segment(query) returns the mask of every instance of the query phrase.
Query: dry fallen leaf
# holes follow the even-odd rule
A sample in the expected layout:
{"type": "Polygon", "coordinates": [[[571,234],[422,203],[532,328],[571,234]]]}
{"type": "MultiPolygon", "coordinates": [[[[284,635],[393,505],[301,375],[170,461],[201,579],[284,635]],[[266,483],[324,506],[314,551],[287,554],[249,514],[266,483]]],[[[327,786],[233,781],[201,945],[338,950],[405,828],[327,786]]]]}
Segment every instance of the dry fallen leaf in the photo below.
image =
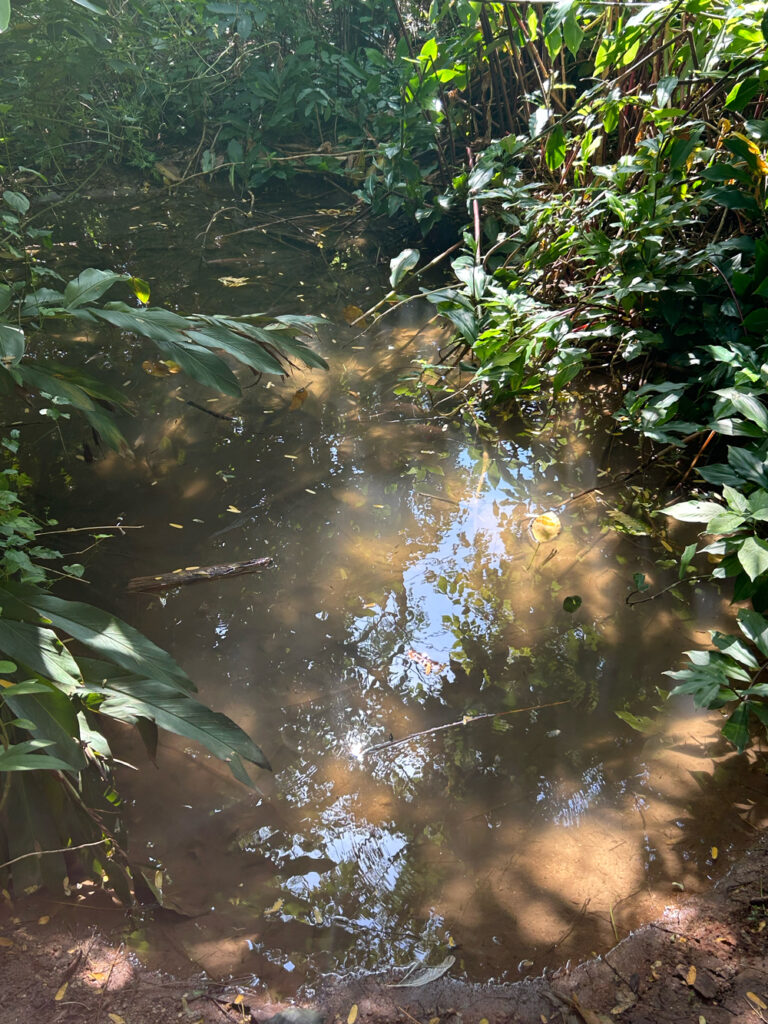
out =
{"type": "Polygon", "coordinates": [[[109,1019],[115,1024],[125,1024],[125,1021],[123,1017],[116,1013],[111,1013],[111,1011],[108,1015],[109,1019]]]}
{"type": "Polygon", "coordinates": [[[717,847],[715,846],[714,845],[711,849],[711,856],[713,860],[717,860],[719,852],[717,847]]]}
{"type": "MultiPolygon", "coordinates": [[[[352,324],[364,316],[363,310],[358,306],[350,304],[343,309],[343,314],[344,318],[348,324],[352,324]]],[[[360,326],[367,326],[364,319],[360,321],[360,326]]]]}
{"type": "Polygon", "coordinates": [[[768,1009],[768,1005],[763,999],[753,992],[750,991],[746,993],[746,997],[753,1006],[760,1010],[764,1010],[768,1009]]]}
{"type": "Polygon", "coordinates": [[[240,992],[235,998],[233,1001],[233,1005],[238,1005],[243,1003],[244,1001],[244,995],[240,992]]]}
{"type": "Polygon", "coordinates": [[[288,411],[294,411],[302,406],[306,400],[309,394],[308,387],[304,387],[297,390],[294,394],[288,407],[288,411]]]}
{"type": "Polygon", "coordinates": [[[321,911],[316,907],[312,910],[314,921],[318,924],[322,924],[324,919],[321,911]]]}
{"type": "Polygon", "coordinates": [[[66,993],[68,986],[68,982],[64,982],[55,994],[54,999],[56,1001],[61,1001],[66,993]]]}
{"type": "Polygon", "coordinates": [[[353,1004],[348,1014],[347,1020],[347,1024],[354,1024],[357,1019],[358,1013],[358,1004],[353,1004]]]}
{"type": "Polygon", "coordinates": [[[0,947],[10,948],[14,946],[14,941],[5,937],[0,937],[0,947]]]}
{"type": "Polygon", "coordinates": [[[227,511],[233,513],[240,513],[241,511],[239,508],[233,505],[229,505],[227,508],[227,511]]]}
{"type": "Polygon", "coordinates": [[[530,527],[533,538],[539,543],[545,543],[553,540],[560,534],[562,527],[559,517],[554,512],[547,512],[534,518],[530,527]]]}
{"type": "Polygon", "coordinates": [[[42,915],[38,920],[38,925],[44,925],[48,924],[50,920],[50,916],[46,915],[42,915]]]}
{"type": "Polygon", "coordinates": [[[264,911],[264,915],[269,915],[274,914],[279,912],[282,907],[284,903],[284,899],[279,897],[272,906],[264,911]]]}
{"type": "Polygon", "coordinates": [[[693,986],[696,980],[697,972],[695,966],[691,965],[687,972],[686,978],[686,982],[689,986],[693,986]]]}
{"type": "Polygon", "coordinates": [[[183,525],[171,522],[168,525],[176,529],[183,529],[183,525]]]}

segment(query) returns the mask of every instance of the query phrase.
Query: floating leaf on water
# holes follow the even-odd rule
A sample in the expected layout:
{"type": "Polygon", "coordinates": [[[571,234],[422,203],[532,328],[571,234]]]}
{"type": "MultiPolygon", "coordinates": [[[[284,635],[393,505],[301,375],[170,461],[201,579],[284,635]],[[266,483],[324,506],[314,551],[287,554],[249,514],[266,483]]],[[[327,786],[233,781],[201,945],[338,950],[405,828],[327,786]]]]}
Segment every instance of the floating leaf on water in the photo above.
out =
{"type": "Polygon", "coordinates": [[[686,982],[689,986],[693,986],[696,980],[697,972],[695,965],[691,965],[688,969],[686,976],[686,982]]]}
{"type": "Polygon", "coordinates": [[[38,925],[44,925],[48,924],[50,920],[50,916],[46,915],[42,916],[38,919],[38,925]]]}
{"type": "Polygon", "coordinates": [[[578,595],[569,595],[563,601],[563,610],[572,615],[582,604],[582,598],[578,595]]]}
{"type": "Polygon", "coordinates": [[[554,540],[559,534],[562,528],[560,519],[554,512],[547,512],[534,518],[531,524],[530,529],[532,536],[537,543],[545,543],[554,540]]]}
{"type": "Polygon", "coordinates": [[[764,1010],[768,1009],[768,1005],[760,996],[750,991],[745,994],[747,998],[753,1006],[760,1010],[764,1010]]]}
{"type": "Polygon", "coordinates": [[[626,723],[633,729],[643,734],[647,735],[656,733],[660,731],[660,727],[654,720],[647,716],[637,716],[625,711],[615,712],[616,716],[626,723]]]}
{"type": "Polygon", "coordinates": [[[346,322],[351,325],[356,321],[360,320],[360,326],[367,326],[365,320],[361,320],[359,319],[364,316],[364,311],[358,306],[350,304],[343,308],[343,315],[346,322]]]}
{"type": "Polygon", "coordinates": [[[347,1019],[347,1024],[354,1024],[357,1019],[358,1015],[358,1004],[353,1004],[349,1011],[347,1019]]]}
{"type": "Polygon", "coordinates": [[[671,887],[679,891],[685,891],[685,887],[683,883],[676,881],[671,882],[671,887]]]}
{"type": "Polygon", "coordinates": [[[66,993],[68,986],[68,982],[64,982],[57,991],[54,997],[54,1001],[61,1001],[66,993]]]}
{"type": "Polygon", "coordinates": [[[620,532],[635,536],[645,536],[649,535],[651,531],[647,525],[638,519],[624,512],[617,510],[613,510],[608,512],[613,528],[620,532]]]}
{"type": "Polygon", "coordinates": [[[164,377],[169,375],[173,372],[167,364],[161,361],[155,360],[144,360],[141,365],[143,370],[150,375],[156,377],[164,377]]]}
{"type": "Polygon", "coordinates": [[[455,956],[448,956],[437,967],[428,968],[420,974],[414,977],[387,987],[419,987],[436,980],[446,973],[455,962],[455,956]]]}
{"type": "Polygon", "coordinates": [[[264,911],[264,916],[275,914],[279,912],[282,908],[284,904],[284,899],[279,897],[272,906],[264,911]]]}
{"type": "Polygon", "coordinates": [[[115,1024],[125,1024],[124,1018],[118,1014],[110,1012],[108,1015],[109,1019],[115,1024]]]}
{"type": "Polygon", "coordinates": [[[713,860],[717,860],[719,853],[719,849],[715,846],[713,846],[710,851],[711,857],[713,860]]]}
{"type": "Polygon", "coordinates": [[[521,972],[533,966],[533,961],[529,959],[524,959],[519,962],[518,967],[518,972],[523,973],[521,972]]]}
{"type": "Polygon", "coordinates": [[[175,523],[170,521],[169,525],[173,528],[178,529],[183,529],[184,527],[180,524],[175,523]]]}
{"type": "Polygon", "coordinates": [[[449,948],[455,948],[457,944],[456,941],[452,935],[448,935],[448,944],[449,948]]]}
{"type": "Polygon", "coordinates": [[[244,996],[242,993],[238,993],[238,994],[233,1001],[233,1005],[241,1005],[244,1001],[244,996]]]}
{"type": "Polygon", "coordinates": [[[235,288],[242,287],[248,284],[250,280],[248,277],[243,277],[226,276],[216,279],[226,287],[235,288]]]}
{"type": "Polygon", "coordinates": [[[314,921],[318,924],[322,924],[324,919],[321,911],[316,907],[312,911],[314,921]]]}
{"type": "Polygon", "coordinates": [[[241,511],[239,508],[233,505],[229,505],[227,508],[227,511],[233,513],[240,513],[241,511]]]}
{"type": "Polygon", "coordinates": [[[288,411],[294,411],[300,408],[304,403],[309,395],[309,391],[307,387],[302,387],[295,392],[288,407],[288,411]]]}

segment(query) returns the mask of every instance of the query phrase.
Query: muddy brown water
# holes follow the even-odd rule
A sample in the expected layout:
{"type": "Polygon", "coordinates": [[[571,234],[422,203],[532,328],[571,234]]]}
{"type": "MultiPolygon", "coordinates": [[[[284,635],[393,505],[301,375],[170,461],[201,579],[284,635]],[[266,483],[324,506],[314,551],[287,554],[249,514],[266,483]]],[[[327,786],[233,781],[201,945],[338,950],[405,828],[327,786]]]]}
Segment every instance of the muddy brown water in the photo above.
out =
{"type": "MultiPolygon", "coordinates": [[[[446,335],[415,305],[363,334],[344,323],[343,306],[372,304],[384,285],[372,239],[348,237],[319,247],[337,220],[335,196],[258,210],[256,230],[243,205],[217,216],[200,260],[201,236],[218,206],[211,198],[153,195],[96,203],[59,227],[83,266],[121,264],[150,281],[154,300],[185,310],[324,313],[318,344],[331,370],[296,373],[265,387],[240,371],[242,399],[219,398],[176,376],[150,378],[142,367],[152,348],[113,334],[76,334],[86,363],[125,387],[139,411],[122,425],[132,449],[130,460],[97,448],[93,462],[82,461],[86,430],[65,424],[66,452],[38,426],[30,467],[41,506],[55,495],[59,520],[75,527],[123,522],[137,527],[87,553],[87,595],[120,614],[173,653],[198,684],[202,699],[239,722],[265,750],[275,772],[252,771],[253,791],[233,780],[226,767],[186,741],[163,736],[155,768],[130,738],[119,738],[120,757],[141,771],[121,770],[132,856],[161,881],[165,912],[124,927],[128,944],[155,966],[173,968],[191,960],[213,976],[239,976],[284,998],[334,972],[374,972],[454,956],[453,975],[511,981],[606,948],[685,890],[698,891],[726,869],[765,814],[765,782],[752,758],[734,755],[718,738],[718,719],[663,700],[656,691],[684,651],[727,622],[728,608],[706,589],[630,608],[624,603],[635,571],[659,585],[669,578],[656,563],[671,555],[656,538],[619,534],[610,513],[629,492],[605,487],[565,506],[566,499],[637,463],[635,450],[614,428],[611,391],[598,385],[553,407],[531,403],[491,441],[393,392],[421,359],[433,360],[446,335]],[[125,593],[130,577],[267,555],[276,562],[266,573],[171,590],[162,598],[125,593]],[[555,509],[563,526],[555,540],[537,546],[529,531],[530,517],[555,509]],[[617,709],[650,716],[651,730],[642,736],[616,717],[617,709]],[[283,217],[296,233],[277,239],[267,223],[283,217]],[[564,612],[563,599],[576,594],[583,600],[575,614],[564,612]],[[216,419],[185,403],[190,400],[235,419],[216,419]]],[[[52,335],[48,346],[72,345],[72,335],[52,335]]]]}

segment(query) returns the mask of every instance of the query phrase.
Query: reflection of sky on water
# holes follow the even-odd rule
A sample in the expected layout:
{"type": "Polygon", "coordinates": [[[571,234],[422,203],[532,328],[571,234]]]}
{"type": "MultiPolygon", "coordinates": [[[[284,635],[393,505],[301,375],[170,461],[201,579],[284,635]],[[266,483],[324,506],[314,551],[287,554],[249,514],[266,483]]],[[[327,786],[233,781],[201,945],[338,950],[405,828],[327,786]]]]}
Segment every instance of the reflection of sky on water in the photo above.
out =
{"type": "MultiPolygon", "coordinates": [[[[410,358],[430,357],[443,338],[427,332],[395,358],[417,321],[359,337],[339,326],[338,287],[319,265],[312,302],[325,287],[334,328],[324,335],[329,374],[302,374],[212,406],[242,417],[234,426],[179,406],[176,381],[158,381],[136,433],[142,439],[130,468],[101,458],[91,467],[69,467],[82,494],[93,494],[94,474],[103,488],[104,512],[146,524],[120,553],[135,574],[272,554],[277,565],[268,574],[170,593],[162,605],[116,593],[114,602],[125,617],[176,654],[200,684],[204,700],[234,717],[264,746],[277,771],[254,806],[219,776],[179,796],[184,811],[176,830],[168,778],[157,772],[136,804],[135,835],[194,889],[217,894],[208,902],[226,905],[230,886],[241,901],[221,929],[269,931],[252,947],[291,972],[334,967],[383,967],[428,955],[442,960],[448,928],[464,943],[465,969],[477,979],[501,974],[524,956],[546,963],[553,933],[572,925],[571,888],[592,885],[593,907],[610,908],[620,889],[604,894],[606,834],[619,834],[643,859],[626,858],[621,894],[641,889],[649,856],[634,799],[639,788],[651,804],[664,789],[653,773],[637,778],[640,743],[613,715],[617,707],[647,711],[660,671],[675,661],[692,621],[688,610],[653,605],[631,612],[622,605],[633,571],[653,571],[662,552],[645,539],[622,538],[605,526],[605,509],[631,500],[616,489],[564,508],[566,498],[635,462],[624,442],[613,440],[603,394],[593,389],[583,402],[544,410],[531,401],[497,444],[391,398],[410,358]],[[568,705],[457,726],[366,757],[361,751],[392,736],[398,739],[480,713],[494,714],[563,699],[568,705]],[[553,507],[562,511],[563,533],[538,552],[528,533],[528,518],[553,507]],[[571,617],[561,606],[566,594],[582,595],[584,605],[571,617]],[[266,923],[262,912],[280,897],[292,904],[266,923]],[[309,398],[290,413],[292,394],[309,383],[309,398]],[[183,858],[197,843],[202,845],[190,865],[183,858]]],[[[114,355],[117,369],[144,394],[141,360],[130,349],[114,355]]],[[[188,268],[188,309],[223,291],[188,268]]],[[[710,596],[693,597],[708,624],[718,610],[710,596]]],[[[244,289],[223,295],[233,308],[253,301],[244,289]]],[[[125,578],[126,564],[116,559],[106,588],[125,578]]],[[[682,860],[667,850],[667,875],[673,878],[682,860]]],[[[578,948],[595,948],[600,919],[578,948]]],[[[663,846],[667,803],[653,843],[663,846]]],[[[91,523],[90,501],[71,523],[91,523]]]]}

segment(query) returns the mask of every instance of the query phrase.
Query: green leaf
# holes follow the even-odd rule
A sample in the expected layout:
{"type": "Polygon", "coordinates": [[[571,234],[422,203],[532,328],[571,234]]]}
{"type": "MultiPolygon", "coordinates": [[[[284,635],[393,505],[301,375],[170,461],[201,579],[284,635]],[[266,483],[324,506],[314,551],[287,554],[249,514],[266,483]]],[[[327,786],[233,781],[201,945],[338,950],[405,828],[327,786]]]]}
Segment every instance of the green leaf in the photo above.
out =
{"type": "Polygon", "coordinates": [[[744,524],[746,520],[742,515],[729,511],[722,511],[710,519],[707,525],[707,532],[713,534],[725,534],[732,533],[740,529],[744,524]]]}
{"type": "Polygon", "coordinates": [[[768,620],[752,609],[741,609],[738,614],[738,621],[739,627],[746,637],[753,642],[764,656],[768,657],[768,620]]]}
{"type": "Polygon", "coordinates": [[[578,595],[571,595],[564,598],[562,606],[565,612],[572,614],[582,605],[582,598],[578,595]]]}
{"type": "Polygon", "coordinates": [[[14,745],[4,750],[0,750],[0,772],[37,770],[64,771],[71,771],[71,765],[57,757],[35,752],[50,745],[47,741],[29,740],[14,745]]]}
{"type": "Polygon", "coordinates": [[[736,637],[715,631],[712,635],[713,642],[718,649],[732,658],[751,669],[755,670],[759,667],[759,663],[750,650],[743,645],[736,637]]]}
{"type": "Polygon", "coordinates": [[[686,546],[680,560],[678,578],[682,580],[684,578],[687,569],[696,553],[697,545],[695,542],[686,546]]]}
{"type": "Polygon", "coordinates": [[[71,636],[95,650],[114,663],[129,671],[163,680],[185,692],[195,691],[195,686],[169,654],[158,647],[136,630],[118,618],[103,610],[84,603],[66,601],[31,586],[8,585],[5,591],[0,588],[0,605],[5,606],[8,600],[16,600],[49,620],[52,625],[67,632],[71,636]]]}
{"type": "Polygon", "coordinates": [[[93,0],[71,0],[76,4],[91,12],[101,16],[102,15],[106,15],[106,11],[91,1],[93,0]]]}
{"type": "Polygon", "coordinates": [[[765,461],[753,451],[748,449],[729,446],[728,451],[728,463],[743,479],[750,480],[768,491],[768,474],[765,461]]]}
{"type": "Polygon", "coordinates": [[[722,730],[723,735],[736,747],[739,753],[743,752],[749,742],[750,737],[749,730],[749,724],[750,702],[745,702],[738,705],[727,721],[722,730]]]}
{"type": "Polygon", "coordinates": [[[616,716],[627,724],[633,729],[646,735],[660,732],[659,724],[652,718],[645,716],[637,716],[625,711],[616,711],[616,716]]]}
{"type": "Polygon", "coordinates": [[[695,499],[670,506],[660,510],[664,514],[683,522],[707,522],[714,516],[724,511],[723,506],[714,502],[695,499]]]}
{"type": "Polygon", "coordinates": [[[153,339],[164,354],[176,362],[183,371],[203,385],[237,398],[241,393],[238,381],[227,364],[205,347],[181,341],[161,341],[153,339]]]}
{"type": "Polygon", "coordinates": [[[4,324],[0,324],[0,364],[11,365],[17,364],[23,356],[25,348],[25,336],[23,331],[17,328],[4,324]]]}
{"type": "Polygon", "coordinates": [[[134,276],[130,278],[129,284],[136,297],[138,298],[140,302],[147,304],[150,299],[150,287],[148,283],[142,279],[134,276]]]}
{"type": "Polygon", "coordinates": [[[34,673],[49,679],[59,686],[66,693],[72,693],[80,685],[81,676],[77,663],[52,630],[32,623],[14,621],[8,617],[5,607],[6,616],[0,619],[0,651],[7,655],[34,673]]]}
{"type": "Polygon", "coordinates": [[[221,349],[232,355],[240,361],[261,373],[280,374],[285,372],[283,366],[258,341],[240,337],[224,327],[216,325],[202,329],[187,330],[186,334],[193,341],[206,348],[221,349]]]}
{"type": "Polygon", "coordinates": [[[420,252],[411,248],[406,248],[395,257],[390,260],[390,286],[394,290],[407,273],[417,265],[420,259],[420,252]]]}
{"type": "Polygon", "coordinates": [[[51,745],[50,752],[67,764],[69,771],[79,771],[85,768],[87,763],[79,741],[79,730],[75,711],[71,701],[64,693],[50,688],[47,693],[40,693],[21,695],[10,687],[2,692],[2,697],[16,716],[31,719],[37,728],[36,737],[49,741],[51,745]]]}
{"type": "Polygon", "coordinates": [[[762,540],[750,535],[741,545],[737,553],[737,558],[752,582],[768,570],[768,542],[762,540]]]}
{"type": "Polygon", "coordinates": [[[10,0],[0,0],[0,33],[6,30],[10,21],[11,9],[10,4],[10,0]]]}
{"type": "Polygon", "coordinates": [[[579,25],[573,10],[571,8],[563,24],[563,34],[565,43],[572,56],[576,57],[583,41],[584,37],[584,33],[579,25]]]}
{"type": "Polygon", "coordinates": [[[28,212],[30,205],[28,198],[23,193],[7,190],[3,191],[3,198],[6,204],[12,209],[23,216],[28,212]]]}
{"type": "Polygon", "coordinates": [[[0,660],[0,673],[7,674],[11,674],[17,671],[17,666],[14,662],[8,661],[0,660]]]}
{"type": "Polygon", "coordinates": [[[64,305],[69,309],[75,309],[83,305],[97,300],[117,282],[130,280],[130,275],[89,268],[80,273],[78,277],[68,282],[64,292],[64,305]]]}
{"type": "Polygon", "coordinates": [[[553,172],[559,168],[565,161],[567,151],[565,134],[562,128],[558,123],[550,133],[547,142],[545,150],[545,161],[548,168],[553,172]]]}
{"type": "MultiPolygon", "coordinates": [[[[243,730],[223,714],[211,710],[193,697],[157,680],[119,674],[109,671],[99,683],[89,676],[84,686],[89,692],[102,694],[106,698],[99,708],[100,713],[133,723],[142,718],[151,720],[159,727],[200,743],[218,757],[226,761],[235,753],[267,770],[271,770],[265,755],[243,730]]],[[[83,668],[90,668],[95,664],[83,662],[83,668]]]]}

